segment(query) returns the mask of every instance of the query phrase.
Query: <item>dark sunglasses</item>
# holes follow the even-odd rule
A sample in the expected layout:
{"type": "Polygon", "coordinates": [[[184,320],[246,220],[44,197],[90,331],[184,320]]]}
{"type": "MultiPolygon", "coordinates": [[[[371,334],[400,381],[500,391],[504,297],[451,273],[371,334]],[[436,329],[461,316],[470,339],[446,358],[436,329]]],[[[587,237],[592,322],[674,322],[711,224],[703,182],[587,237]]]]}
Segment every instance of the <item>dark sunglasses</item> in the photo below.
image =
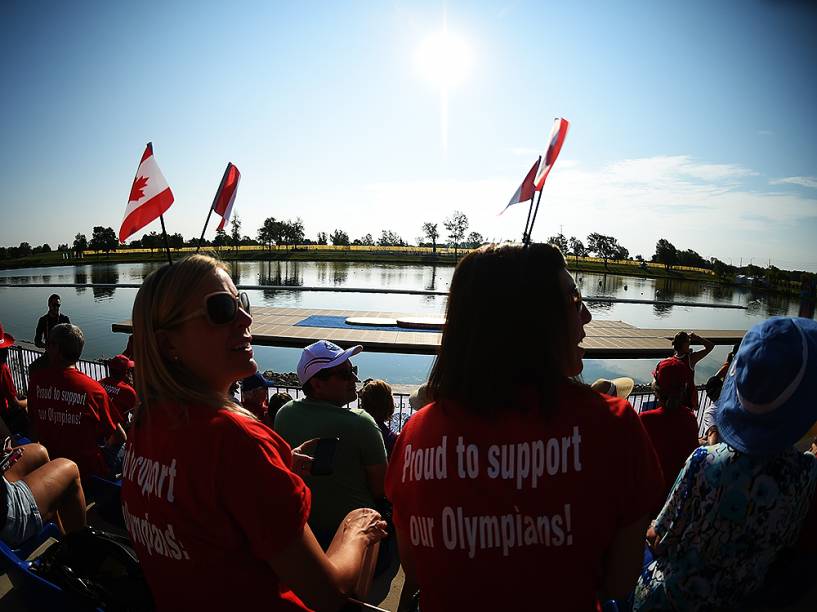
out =
{"type": "Polygon", "coordinates": [[[237,296],[225,291],[211,293],[205,296],[204,301],[204,307],[196,310],[183,318],[177,322],[180,324],[196,317],[204,315],[212,325],[224,325],[234,321],[238,313],[239,308],[249,315],[251,311],[249,299],[246,292],[240,292],[237,296]]]}
{"type": "Polygon", "coordinates": [[[339,369],[335,368],[321,370],[313,376],[324,380],[328,379],[334,376],[347,380],[357,379],[358,369],[357,365],[350,368],[339,369]]]}

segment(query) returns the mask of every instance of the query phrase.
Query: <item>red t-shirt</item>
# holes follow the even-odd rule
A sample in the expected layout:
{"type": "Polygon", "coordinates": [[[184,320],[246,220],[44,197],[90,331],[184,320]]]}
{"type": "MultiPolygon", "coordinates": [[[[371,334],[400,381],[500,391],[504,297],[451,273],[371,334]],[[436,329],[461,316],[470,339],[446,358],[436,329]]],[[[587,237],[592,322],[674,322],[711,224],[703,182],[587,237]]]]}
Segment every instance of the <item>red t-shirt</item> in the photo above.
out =
{"type": "Polygon", "coordinates": [[[137,395],[133,387],[124,381],[115,379],[110,376],[99,381],[101,385],[107,393],[110,401],[111,411],[111,416],[115,423],[125,425],[126,421],[125,415],[135,407],[137,400],[137,395]]]}
{"type": "Polygon", "coordinates": [[[658,408],[640,413],[641,422],[648,433],[659,458],[665,482],[664,495],[664,501],[691,452],[698,447],[698,424],[695,416],[691,411],[684,407],[668,410],[662,406],[658,408]]]}
{"type": "Polygon", "coordinates": [[[9,405],[13,399],[17,397],[16,387],[14,384],[8,364],[4,363],[0,367],[0,416],[7,416],[9,409],[9,405]]]}
{"type": "Polygon", "coordinates": [[[116,429],[111,417],[108,396],[99,383],[76,369],[44,368],[31,374],[29,386],[28,413],[38,435],[38,441],[46,447],[51,458],[64,457],[76,462],[83,478],[93,474],[107,476],[109,471],[98,445],[116,429]]]}
{"type": "Polygon", "coordinates": [[[262,424],[244,415],[198,406],[189,408],[187,422],[180,417],[181,409],[177,404],[160,404],[131,429],[123,469],[122,503],[125,523],[159,610],[238,610],[262,608],[273,610],[302,610],[307,608],[295,594],[280,582],[267,560],[302,534],[310,509],[311,493],[300,478],[290,471],[291,453],[286,441],[262,424]]]}
{"type": "Polygon", "coordinates": [[[456,610],[596,610],[603,557],[617,532],[650,512],[663,483],[654,450],[634,411],[625,400],[604,396],[580,385],[561,384],[551,417],[542,417],[535,407],[525,412],[506,410],[496,419],[475,417],[452,402],[434,402],[412,416],[396,442],[386,476],[386,494],[393,504],[393,521],[403,540],[410,543],[420,588],[420,608],[425,612],[456,610]]]}

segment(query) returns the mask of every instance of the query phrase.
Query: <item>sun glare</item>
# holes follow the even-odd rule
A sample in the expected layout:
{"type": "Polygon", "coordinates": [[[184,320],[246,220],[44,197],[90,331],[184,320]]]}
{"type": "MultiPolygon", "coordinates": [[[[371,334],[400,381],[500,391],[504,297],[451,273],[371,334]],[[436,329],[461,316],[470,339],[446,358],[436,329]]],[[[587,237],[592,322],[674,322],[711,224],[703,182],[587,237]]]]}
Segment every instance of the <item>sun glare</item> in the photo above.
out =
{"type": "Polygon", "coordinates": [[[447,22],[444,22],[443,29],[427,37],[418,48],[416,56],[416,67],[421,76],[439,87],[440,97],[440,122],[441,144],[443,151],[447,151],[448,145],[448,101],[449,91],[458,85],[467,77],[471,67],[472,57],[470,48],[462,38],[448,31],[447,22]]]}
{"type": "Polygon", "coordinates": [[[417,51],[416,60],[417,69],[422,76],[442,88],[449,89],[461,83],[467,75],[471,66],[471,52],[464,39],[444,29],[431,35],[423,41],[417,51]]]}

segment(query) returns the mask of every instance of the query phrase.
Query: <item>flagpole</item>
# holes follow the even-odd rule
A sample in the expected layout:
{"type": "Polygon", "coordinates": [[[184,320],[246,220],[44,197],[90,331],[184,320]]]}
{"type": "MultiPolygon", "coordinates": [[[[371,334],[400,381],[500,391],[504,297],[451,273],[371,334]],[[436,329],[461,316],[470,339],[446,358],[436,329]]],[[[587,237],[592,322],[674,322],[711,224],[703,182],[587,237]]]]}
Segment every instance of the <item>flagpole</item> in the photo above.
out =
{"type": "Polygon", "coordinates": [[[529,224],[534,203],[533,200],[535,198],[531,197],[526,223],[523,232],[523,239],[522,237],[523,244],[527,245],[529,241],[527,232],[529,224]]]}
{"type": "Polygon", "coordinates": [[[160,214],[160,218],[163,236],[167,254],[169,264],[172,265],[172,261],[170,251],[168,238],[163,217],[163,214],[160,214]]]}
{"type": "MultiPolygon", "coordinates": [[[[526,244],[529,244],[532,231],[538,211],[539,206],[543,192],[544,184],[543,187],[539,192],[539,194],[530,224],[527,235],[527,240],[526,244]]],[[[533,199],[531,199],[531,204],[533,203],[533,199]]]]}
{"type": "Polygon", "coordinates": [[[228,176],[229,170],[232,162],[228,162],[228,163],[210,208],[202,231],[200,239],[197,245],[196,252],[197,254],[203,241],[207,226],[217,200],[221,193],[228,176]]]}

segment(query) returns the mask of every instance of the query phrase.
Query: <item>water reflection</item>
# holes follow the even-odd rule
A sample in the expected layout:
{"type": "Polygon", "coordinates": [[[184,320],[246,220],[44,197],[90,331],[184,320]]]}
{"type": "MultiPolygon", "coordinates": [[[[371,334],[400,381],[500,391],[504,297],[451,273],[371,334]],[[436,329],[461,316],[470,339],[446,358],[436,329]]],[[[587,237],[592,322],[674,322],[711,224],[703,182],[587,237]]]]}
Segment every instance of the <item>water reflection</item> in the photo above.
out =
{"type": "Polygon", "coordinates": [[[437,269],[436,265],[431,265],[431,274],[430,278],[424,286],[425,290],[432,291],[436,291],[437,273],[437,269]]]}
{"type": "MultiPolygon", "coordinates": [[[[76,284],[88,284],[87,266],[76,266],[74,273],[74,278],[73,282],[76,284]]],[[[85,293],[86,287],[76,287],[76,291],[77,295],[81,295],[85,293]]]]}
{"type": "MultiPolygon", "coordinates": [[[[767,316],[786,316],[789,312],[789,306],[790,300],[787,296],[769,293],[763,296],[765,299],[765,311],[767,316]]],[[[754,294],[751,295],[754,299],[754,294]]]]}
{"type": "Polygon", "coordinates": [[[98,301],[112,298],[115,292],[115,288],[111,287],[100,287],[95,285],[102,284],[117,284],[119,281],[119,272],[116,264],[96,264],[91,267],[91,281],[94,285],[92,289],[95,301],[98,301]]]}
{"type": "MultiPolygon", "coordinates": [[[[268,261],[260,263],[258,271],[258,285],[267,285],[295,287],[303,286],[303,281],[300,272],[298,262],[280,261],[268,261]]],[[[273,302],[277,294],[278,295],[288,296],[286,298],[298,300],[297,296],[298,292],[282,292],[271,289],[263,289],[262,292],[264,297],[267,302],[273,302]]]]}
{"type": "Polygon", "coordinates": [[[333,282],[335,286],[337,286],[345,284],[349,274],[350,264],[349,262],[336,262],[333,268],[333,282]]]}

